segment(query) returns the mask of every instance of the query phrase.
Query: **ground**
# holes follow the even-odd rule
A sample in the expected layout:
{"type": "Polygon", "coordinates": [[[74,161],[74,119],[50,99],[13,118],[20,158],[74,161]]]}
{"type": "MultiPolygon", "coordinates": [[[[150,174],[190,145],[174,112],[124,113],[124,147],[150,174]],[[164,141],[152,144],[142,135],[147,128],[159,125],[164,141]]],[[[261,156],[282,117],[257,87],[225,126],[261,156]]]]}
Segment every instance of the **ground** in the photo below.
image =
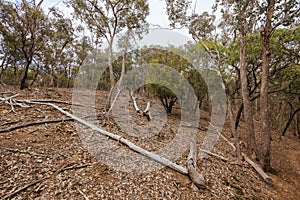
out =
{"type": "MultiPolygon", "coordinates": [[[[292,133],[288,133],[285,138],[280,138],[279,133],[274,130],[272,134],[272,159],[271,164],[274,169],[274,173],[269,175],[273,181],[272,185],[265,183],[252,167],[245,162],[236,160],[231,146],[221,137],[212,152],[226,157],[229,161],[225,162],[211,156],[207,156],[198,162],[199,171],[209,183],[208,188],[199,190],[194,186],[188,177],[166,167],[149,173],[133,173],[123,172],[104,164],[93,156],[78,133],[78,126],[89,133],[93,133],[90,129],[77,125],[72,120],[55,123],[46,123],[17,129],[7,132],[0,132],[0,198],[7,199],[279,199],[299,199],[300,193],[300,141],[292,133]]],[[[81,116],[87,120],[99,121],[99,127],[110,132],[121,135],[132,141],[136,144],[150,151],[159,149],[172,139],[177,128],[180,119],[178,104],[174,111],[175,115],[167,116],[167,122],[158,134],[146,139],[138,139],[133,136],[126,136],[112,118],[106,118],[103,113],[106,104],[107,92],[97,91],[97,108],[96,119],[91,119],[87,116],[81,116]]],[[[68,118],[50,106],[44,105],[31,104],[26,108],[15,105],[12,109],[10,105],[0,102],[0,130],[33,121],[64,119],[68,118]]],[[[72,102],[72,89],[41,88],[21,91],[15,86],[0,86],[0,97],[20,94],[15,99],[52,99],[72,102]]],[[[145,118],[133,112],[132,102],[129,102],[130,114],[140,128],[149,123],[145,118]]],[[[209,120],[209,113],[202,111],[200,122],[201,127],[206,127],[209,120]]],[[[227,121],[221,133],[231,141],[232,140],[228,122],[227,121]]],[[[175,162],[184,166],[188,152],[184,152],[175,162]]],[[[72,105],[57,102],[55,104],[72,113],[72,105]]],[[[197,133],[197,145],[201,144],[205,131],[199,129],[197,133]]],[[[127,151],[131,151],[120,143],[112,141],[119,147],[127,151]]],[[[146,105],[146,99],[142,97],[137,101],[142,105],[146,105]]],[[[238,134],[243,135],[244,131],[242,122],[238,134]]],[[[151,103],[155,105],[155,99],[151,99],[151,103]]],[[[123,119],[120,115],[118,119],[123,119]]]]}

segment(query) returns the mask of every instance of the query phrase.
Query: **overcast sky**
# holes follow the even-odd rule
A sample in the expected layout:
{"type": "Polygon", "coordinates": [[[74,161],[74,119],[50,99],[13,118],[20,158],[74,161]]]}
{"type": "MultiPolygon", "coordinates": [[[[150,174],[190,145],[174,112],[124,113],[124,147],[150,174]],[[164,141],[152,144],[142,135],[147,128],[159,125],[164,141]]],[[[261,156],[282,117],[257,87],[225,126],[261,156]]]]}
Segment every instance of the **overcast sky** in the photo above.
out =
{"type": "MultiPolygon", "coordinates": [[[[162,27],[168,27],[169,23],[168,17],[166,14],[166,8],[165,4],[163,0],[149,0],[150,14],[148,17],[148,22],[151,24],[157,24],[161,26],[162,27]]],[[[202,12],[207,11],[211,12],[211,8],[213,4],[214,0],[193,0],[193,6],[194,6],[196,2],[196,12],[199,13],[204,13],[202,12]]]]}
{"type": "MultiPolygon", "coordinates": [[[[168,17],[166,14],[166,10],[164,0],[149,0],[150,14],[147,18],[148,21],[152,28],[153,27],[158,25],[159,27],[168,28],[169,26],[169,22],[168,17]]],[[[207,11],[211,12],[211,8],[213,4],[214,0],[192,0],[193,2],[193,6],[194,6],[196,2],[196,11],[199,13],[203,13],[201,12],[207,11]]],[[[50,7],[55,6],[53,5],[58,5],[65,14],[69,17],[71,17],[69,9],[68,9],[63,5],[63,1],[61,0],[45,0],[42,5],[46,10],[50,7]]],[[[190,37],[187,30],[175,30],[178,32],[190,37]]]]}

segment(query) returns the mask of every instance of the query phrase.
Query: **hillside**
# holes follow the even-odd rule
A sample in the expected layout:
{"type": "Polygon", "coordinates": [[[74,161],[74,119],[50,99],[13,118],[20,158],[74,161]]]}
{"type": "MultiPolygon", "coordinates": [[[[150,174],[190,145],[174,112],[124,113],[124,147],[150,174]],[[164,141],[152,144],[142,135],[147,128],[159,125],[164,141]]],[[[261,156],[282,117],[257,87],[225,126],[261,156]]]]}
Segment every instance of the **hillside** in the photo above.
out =
{"type": "MultiPolygon", "coordinates": [[[[193,186],[189,178],[171,169],[167,168],[144,174],[129,173],[118,171],[102,163],[89,153],[79,136],[74,121],[68,121],[58,122],[46,123],[20,128],[7,132],[0,133],[0,197],[10,199],[276,199],[298,199],[300,194],[300,140],[291,133],[287,134],[285,138],[281,138],[277,132],[272,132],[271,164],[274,169],[274,174],[269,174],[273,180],[273,185],[266,184],[252,167],[244,161],[237,161],[231,147],[224,139],[220,138],[213,152],[228,159],[228,163],[208,155],[203,159],[198,161],[199,170],[209,182],[207,189],[199,190],[193,186]]],[[[66,119],[67,117],[47,105],[29,105],[30,107],[11,106],[1,101],[0,106],[0,130],[14,126],[36,121],[66,119]]],[[[0,85],[0,94],[2,98],[6,95],[21,94],[15,99],[53,99],[68,102],[72,102],[72,89],[43,88],[20,91],[17,87],[0,85]]],[[[177,105],[173,115],[167,117],[167,122],[158,134],[145,140],[129,136],[133,142],[151,151],[162,147],[171,140],[178,126],[180,115],[179,109],[177,105]]],[[[116,124],[111,116],[108,120],[102,115],[107,96],[106,92],[98,91],[97,96],[97,120],[102,128],[110,132],[126,136],[116,124]]],[[[132,103],[130,101],[130,112],[135,121],[142,127],[149,123],[142,117],[133,112],[132,103]]],[[[200,124],[204,127],[208,126],[209,114],[203,110],[201,114],[200,124]]],[[[231,141],[229,124],[227,121],[221,133],[231,141]]],[[[197,145],[202,143],[205,131],[199,129],[197,135],[197,145]]],[[[71,113],[72,105],[60,103],[54,103],[71,113]]],[[[176,162],[184,167],[187,153],[186,151],[176,162]]],[[[238,134],[242,135],[244,131],[242,122],[238,134]]],[[[138,100],[142,104],[146,104],[146,100],[142,97],[138,100]]],[[[129,151],[126,147],[116,142],[119,147],[129,151]]],[[[158,103],[155,99],[151,99],[152,104],[158,103]]],[[[259,126],[256,124],[257,131],[259,126]]]]}

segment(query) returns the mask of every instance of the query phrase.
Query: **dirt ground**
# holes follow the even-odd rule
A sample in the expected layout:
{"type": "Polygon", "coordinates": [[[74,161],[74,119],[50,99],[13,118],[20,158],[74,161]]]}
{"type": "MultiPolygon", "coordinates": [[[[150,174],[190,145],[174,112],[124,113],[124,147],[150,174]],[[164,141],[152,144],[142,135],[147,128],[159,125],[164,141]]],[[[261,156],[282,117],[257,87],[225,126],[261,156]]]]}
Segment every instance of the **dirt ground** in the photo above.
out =
{"type": "MultiPolygon", "coordinates": [[[[101,162],[86,147],[85,141],[78,133],[78,126],[89,134],[94,135],[92,130],[70,121],[67,117],[52,107],[41,104],[25,104],[11,106],[7,103],[0,102],[0,199],[7,199],[142,199],[277,199],[299,199],[300,193],[300,141],[292,133],[288,133],[285,138],[280,138],[277,132],[272,132],[272,147],[271,164],[274,169],[274,173],[269,175],[273,181],[272,185],[265,183],[252,167],[248,163],[236,160],[232,147],[221,137],[212,152],[227,157],[228,163],[215,157],[207,156],[197,162],[200,171],[208,182],[208,188],[199,190],[193,185],[189,178],[167,167],[147,173],[124,172],[101,162]],[[2,130],[31,122],[62,119],[66,121],[38,124],[9,131],[2,130]]],[[[179,107],[175,108],[174,115],[166,116],[167,122],[158,133],[149,138],[140,139],[132,135],[127,136],[115,122],[113,117],[106,118],[103,113],[107,99],[107,93],[98,91],[96,97],[96,116],[81,116],[86,120],[97,122],[99,127],[107,131],[123,136],[138,145],[150,151],[155,151],[163,147],[173,138],[178,127],[180,116],[179,107]]],[[[74,112],[72,105],[67,103],[72,101],[72,89],[41,88],[21,91],[15,86],[0,86],[0,97],[6,97],[18,94],[14,99],[45,99],[60,100],[53,103],[70,113],[74,112]]],[[[150,123],[142,116],[137,115],[133,110],[132,102],[129,102],[130,115],[140,129],[150,123]]],[[[209,115],[203,110],[200,120],[201,127],[208,127],[209,115]]],[[[231,141],[232,140],[228,122],[227,121],[221,133],[231,141]]],[[[205,133],[202,129],[197,131],[197,145],[202,143],[205,133]]],[[[182,156],[175,161],[184,167],[188,152],[184,152],[182,156]]],[[[117,147],[126,151],[131,151],[116,141],[112,141],[117,147]]],[[[146,99],[141,97],[137,100],[141,105],[146,105],[146,99]]],[[[243,134],[243,121],[238,134],[243,134]]],[[[155,99],[151,99],[151,105],[158,103],[155,99]]],[[[122,119],[122,115],[117,117],[122,119]]],[[[121,167],[126,169],[126,165],[121,167]]]]}

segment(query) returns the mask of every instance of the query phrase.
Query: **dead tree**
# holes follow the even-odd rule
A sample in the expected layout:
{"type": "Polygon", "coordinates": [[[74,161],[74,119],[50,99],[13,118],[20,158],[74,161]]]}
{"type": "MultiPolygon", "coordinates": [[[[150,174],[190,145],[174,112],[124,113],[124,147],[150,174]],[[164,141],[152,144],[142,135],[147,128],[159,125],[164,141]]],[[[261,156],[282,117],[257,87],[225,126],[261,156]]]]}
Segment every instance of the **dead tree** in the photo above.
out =
{"type": "Polygon", "coordinates": [[[133,102],[134,107],[137,113],[142,114],[144,116],[146,116],[147,120],[150,121],[151,121],[150,110],[150,102],[147,102],[147,105],[145,110],[144,111],[139,108],[137,104],[137,100],[136,102],[137,97],[134,97],[132,93],[131,94],[131,98],[133,102]]]}

